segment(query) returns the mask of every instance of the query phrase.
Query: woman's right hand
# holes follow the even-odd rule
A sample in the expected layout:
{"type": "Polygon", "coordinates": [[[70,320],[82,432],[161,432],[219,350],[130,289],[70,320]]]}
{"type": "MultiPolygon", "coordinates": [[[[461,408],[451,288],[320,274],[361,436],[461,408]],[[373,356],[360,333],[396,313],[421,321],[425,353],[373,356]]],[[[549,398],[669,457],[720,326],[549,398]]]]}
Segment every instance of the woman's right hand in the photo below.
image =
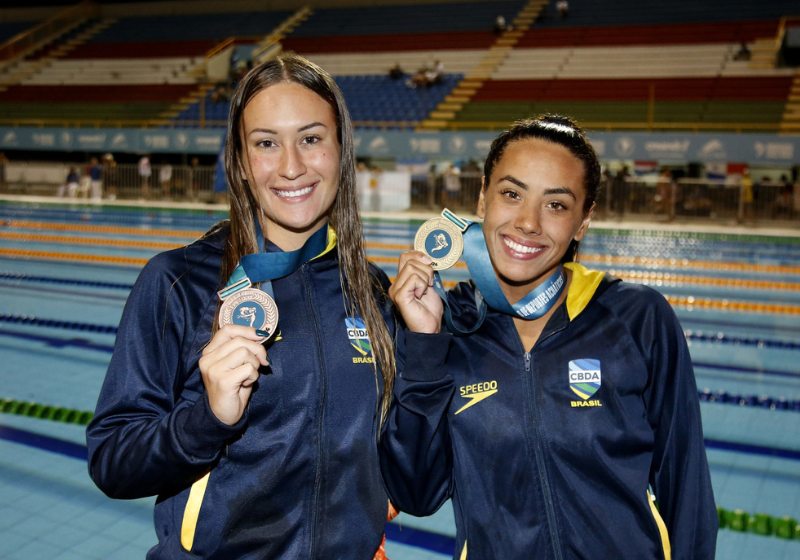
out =
{"type": "Polygon", "coordinates": [[[401,254],[399,261],[397,278],[389,290],[389,296],[399,310],[407,327],[414,332],[431,334],[440,332],[442,316],[444,309],[442,300],[433,288],[434,270],[430,265],[432,261],[428,256],[419,251],[411,251],[401,254]]]}
{"type": "Polygon", "coordinates": [[[219,420],[228,425],[234,425],[241,419],[250,397],[253,385],[258,379],[260,366],[268,365],[266,349],[260,342],[263,338],[257,335],[253,328],[230,324],[219,329],[205,348],[199,361],[199,366],[212,411],[219,420]]]}

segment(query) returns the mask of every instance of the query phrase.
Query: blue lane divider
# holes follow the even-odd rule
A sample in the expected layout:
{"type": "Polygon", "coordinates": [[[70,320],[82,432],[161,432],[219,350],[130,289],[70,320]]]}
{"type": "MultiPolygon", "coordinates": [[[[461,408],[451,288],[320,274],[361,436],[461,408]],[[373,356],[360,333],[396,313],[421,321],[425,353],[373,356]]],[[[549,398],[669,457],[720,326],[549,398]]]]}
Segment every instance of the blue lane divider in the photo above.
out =
{"type": "Polygon", "coordinates": [[[94,281],[38,276],[16,273],[4,272],[0,272],[0,279],[9,280],[14,280],[26,282],[45,283],[50,283],[83,286],[97,288],[121,289],[130,290],[134,284],[117,283],[94,281]]]}
{"type": "Polygon", "coordinates": [[[693,361],[693,365],[695,369],[702,368],[749,374],[760,375],[765,375],[800,379],[800,373],[788,371],[770,370],[759,368],[754,368],[739,366],[713,364],[693,361]]]}
{"type": "Polygon", "coordinates": [[[20,315],[0,314],[0,323],[18,324],[51,328],[57,328],[71,330],[94,332],[104,334],[117,334],[118,326],[100,325],[86,323],[48,319],[41,319],[31,316],[31,317],[20,315]]]}
{"type": "Polygon", "coordinates": [[[86,446],[28,431],[7,426],[0,425],[0,439],[1,439],[52,452],[69,457],[86,461],[88,460],[88,451],[86,446]]]}
{"type": "Polygon", "coordinates": [[[71,347],[94,351],[98,351],[110,354],[113,353],[114,345],[99,344],[83,338],[74,338],[66,339],[37,335],[29,333],[23,333],[0,329],[0,336],[16,338],[23,340],[43,343],[54,348],[60,348],[71,347]]]}
{"type": "MultiPolygon", "coordinates": [[[[397,522],[385,524],[385,533],[388,540],[443,554],[450,555],[454,553],[456,542],[455,537],[401,525],[397,522]]],[[[88,451],[85,446],[59,439],[16,428],[0,425],[0,439],[17,443],[52,452],[84,461],[88,461],[88,451]]],[[[776,457],[794,460],[800,460],[800,451],[723,441],[706,439],[705,444],[706,448],[745,453],[771,457],[776,457]]]]}
{"type": "Polygon", "coordinates": [[[791,400],[783,397],[773,398],[768,396],[748,395],[741,395],[737,393],[729,393],[724,391],[713,392],[707,388],[702,391],[698,391],[699,397],[702,402],[709,402],[741,406],[762,408],[768,410],[783,410],[787,411],[800,412],[800,400],[791,400]]]}
{"type": "Polygon", "coordinates": [[[385,534],[387,539],[399,543],[408,545],[451,556],[454,554],[456,542],[455,538],[451,536],[423,530],[406,526],[402,526],[397,523],[387,523],[385,527],[385,534]]]}
{"type": "Polygon", "coordinates": [[[683,316],[680,319],[681,324],[685,326],[690,325],[710,325],[716,328],[724,327],[743,328],[751,329],[758,328],[768,329],[773,332],[800,333],[800,326],[780,325],[761,325],[750,323],[745,323],[733,321],[725,321],[683,316]]]}
{"type": "Polygon", "coordinates": [[[685,330],[684,334],[688,342],[689,341],[708,342],[722,344],[776,348],[796,350],[800,348],[800,343],[796,342],[775,340],[747,337],[730,336],[719,333],[715,334],[711,333],[696,332],[689,330],[685,330]]]}
{"type": "Polygon", "coordinates": [[[770,447],[717,440],[706,439],[704,440],[706,448],[738,452],[773,457],[784,458],[794,460],[800,460],[800,450],[796,450],[770,447]]]}

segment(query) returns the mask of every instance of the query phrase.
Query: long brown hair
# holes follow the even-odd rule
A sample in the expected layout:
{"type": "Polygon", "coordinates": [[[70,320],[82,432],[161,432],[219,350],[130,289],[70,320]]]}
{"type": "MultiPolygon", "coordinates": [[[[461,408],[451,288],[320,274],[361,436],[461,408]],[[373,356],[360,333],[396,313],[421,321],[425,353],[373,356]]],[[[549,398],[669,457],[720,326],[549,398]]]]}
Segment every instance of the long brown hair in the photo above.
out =
{"type": "Polygon", "coordinates": [[[385,418],[391,398],[395,374],[395,364],[392,337],[381,314],[374,295],[375,291],[384,292],[378,280],[370,274],[362,237],[363,233],[359,211],[355,169],[355,155],[352,124],[342,93],[336,83],[322,68],[299,56],[292,54],[283,54],[252,69],[243,79],[235,90],[231,102],[225,151],[225,166],[230,198],[230,229],[223,257],[220,280],[223,285],[234,271],[242,256],[258,252],[254,215],[258,204],[250,187],[242,177],[241,170],[246,169],[243,153],[244,110],[249,101],[266,88],[281,83],[294,83],[305,87],[317,94],[330,105],[336,118],[338,139],[340,147],[340,171],[337,195],[329,212],[329,225],[337,234],[340,278],[351,316],[360,315],[364,322],[371,342],[377,386],[378,369],[383,376],[383,394],[379,396],[381,424],[385,418]]]}

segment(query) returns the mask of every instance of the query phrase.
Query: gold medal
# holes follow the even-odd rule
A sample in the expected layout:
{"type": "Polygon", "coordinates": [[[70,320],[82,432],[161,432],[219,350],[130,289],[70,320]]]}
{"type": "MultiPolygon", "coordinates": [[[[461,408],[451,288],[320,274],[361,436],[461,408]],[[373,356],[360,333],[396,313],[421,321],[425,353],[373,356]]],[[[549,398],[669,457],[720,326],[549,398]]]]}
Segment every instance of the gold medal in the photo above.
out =
{"type": "Polygon", "coordinates": [[[431,267],[435,270],[444,270],[453,266],[459,259],[463,251],[464,242],[461,229],[450,220],[444,217],[437,217],[424,222],[416,234],[414,244],[415,249],[424,253],[432,259],[431,267]]]}
{"type": "MultiPolygon", "coordinates": [[[[270,295],[260,290],[253,288],[247,288],[235,292],[223,300],[219,315],[219,326],[222,327],[228,324],[242,325],[269,332],[271,337],[276,331],[278,322],[278,309],[276,303],[270,295]]],[[[270,338],[266,336],[262,341],[270,338]]]]}

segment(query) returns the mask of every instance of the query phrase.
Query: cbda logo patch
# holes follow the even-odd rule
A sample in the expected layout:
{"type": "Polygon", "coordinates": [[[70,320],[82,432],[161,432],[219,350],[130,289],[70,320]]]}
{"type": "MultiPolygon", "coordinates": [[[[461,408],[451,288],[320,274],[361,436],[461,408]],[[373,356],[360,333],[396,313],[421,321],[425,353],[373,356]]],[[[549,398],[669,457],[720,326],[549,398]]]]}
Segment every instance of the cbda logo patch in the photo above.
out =
{"type": "Polygon", "coordinates": [[[599,360],[591,359],[583,359],[579,360],[574,360],[569,362],[569,384],[572,391],[582,399],[587,400],[599,390],[601,383],[601,369],[599,360]]]}

